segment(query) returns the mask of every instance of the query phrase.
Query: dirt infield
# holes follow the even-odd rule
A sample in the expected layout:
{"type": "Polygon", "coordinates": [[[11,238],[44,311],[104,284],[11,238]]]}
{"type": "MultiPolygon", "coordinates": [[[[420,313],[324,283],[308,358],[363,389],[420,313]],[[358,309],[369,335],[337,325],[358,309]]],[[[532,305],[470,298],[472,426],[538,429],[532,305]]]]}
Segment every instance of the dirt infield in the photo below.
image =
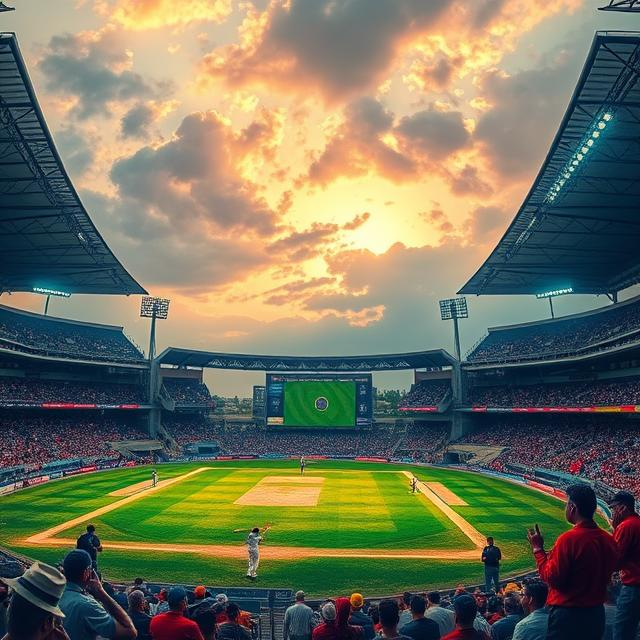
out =
{"type": "Polygon", "coordinates": [[[438,482],[426,482],[426,486],[430,489],[449,506],[468,506],[468,504],[444,485],[438,482]]]}
{"type": "Polygon", "coordinates": [[[290,507],[313,507],[317,505],[324,480],[323,476],[265,476],[254,486],[236,500],[233,504],[247,506],[290,507]]]}
{"type": "MultiPolygon", "coordinates": [[[[108,496],[119,497],[124,497],[136,494],[144,490],[153,488],[151,484],[152,480],[145,480],[109,493],[108,496]]],[[[173,479],[166,479],[157,483],[156,488],[161,488],[173,484],[173,479]]]]}
{"type": "MultiPolygon", "coordinates": [[[[474,549],[461,551],[457,549],[426,549],[400,550],[272,546],[267,543],[261,548],[261,559],[292,560],[318,557],[457,560],[477,560],[478,552],[485,544],[485,537],[446,504],[444,500],[423,482],[418,482],[418,490],[452,521],[474,543],[474,549]]],[[[148,481],[130,486],[126,490],[137,487],[137,491],[115,502],[58,525],[19,542],[31,545],[62,546],[75,546],[75,539],[54,537],[58,534],[148,495],[163,488],[215,467],[201,467],[183,475],[164,481],[151,488],[148,481]],[[140,489],[140,484],[148,487],[140,489]]],[[[122,550],[197,554],[228,559],[245,559],[247,554],[245,545],[241,542],[231,545],[212,544],[208,545],[147,543],[120,541],[109,541],[104,548],[122,550]]],[[[267,476],[244,494],[243,498],[262,485],[263,495],[259,504],[265,506],[264,499],[270,497],[266,494],[278,488],[282,491],[282,498],[294,499],[296,493],[304,494],[310,490],[320,492],[324,478],[320,476],[267,476]]],[[[290,501],[287,505],[277,503],[272,506],[293,506],[290,501]]],[[[410,472],[402,471],[409,478],[414,478],[410,472]]]]}

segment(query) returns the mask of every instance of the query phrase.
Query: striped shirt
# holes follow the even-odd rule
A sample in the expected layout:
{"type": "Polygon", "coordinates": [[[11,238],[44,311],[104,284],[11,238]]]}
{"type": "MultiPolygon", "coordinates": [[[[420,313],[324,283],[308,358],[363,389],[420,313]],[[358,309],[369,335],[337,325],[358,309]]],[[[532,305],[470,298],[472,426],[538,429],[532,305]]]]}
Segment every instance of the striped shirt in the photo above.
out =
{"type": "Polygon", "coordinates": [[[285,640],[296,637],[311,637],[313,613],[312,609],[302,602],[298,602],[288,607],[285,613],[283,635],[285,640]]]}

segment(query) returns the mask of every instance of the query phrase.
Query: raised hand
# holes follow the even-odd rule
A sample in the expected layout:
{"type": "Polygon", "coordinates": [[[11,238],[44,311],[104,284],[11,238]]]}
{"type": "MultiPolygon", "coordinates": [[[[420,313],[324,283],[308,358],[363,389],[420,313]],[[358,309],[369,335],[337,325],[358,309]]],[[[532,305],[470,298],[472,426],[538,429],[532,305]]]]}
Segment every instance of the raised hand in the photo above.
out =
{"type": "Polygon", "coordinates": [[[539,524],[535,524],[535,529],[528,529],[527,534],[527,538],[533,550],[533,551],[544,550],[544,540],[539,528],[539,524]]]}

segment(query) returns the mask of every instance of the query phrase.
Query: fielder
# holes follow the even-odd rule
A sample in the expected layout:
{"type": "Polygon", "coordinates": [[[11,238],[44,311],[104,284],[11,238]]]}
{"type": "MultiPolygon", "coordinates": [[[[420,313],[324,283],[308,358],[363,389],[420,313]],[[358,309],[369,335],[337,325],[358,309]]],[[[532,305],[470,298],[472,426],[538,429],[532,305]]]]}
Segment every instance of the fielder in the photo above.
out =
{"type": "Polygon", "coordinates": [[[300,459],[300,472],[302,476],[304,474],[305,464],[306,464],[304,456],[301,456],[300,459]]]}
{"type": "Polygon", "coordinates": [[[263,538],[260,534],[260,529],[256,527],[251,530],[251,531],[247,537],[246,542],[248,549],[248,568],[246,577],[254,582],[257,578],[257,571],[259,564],[259,546],[263,540],[263,538]]]}
{"type": "Polygon", "coordinates": [[[156,487],[157,485],[158,475],[155,469],[153,469],[151,475],[152,487],[156,487]]]}
{"type": "Polygon", "coordinates": [[[411,490],[414,495],[417,491],[417,478],[414,476],[413,475],[411,482],[411,490]]]}

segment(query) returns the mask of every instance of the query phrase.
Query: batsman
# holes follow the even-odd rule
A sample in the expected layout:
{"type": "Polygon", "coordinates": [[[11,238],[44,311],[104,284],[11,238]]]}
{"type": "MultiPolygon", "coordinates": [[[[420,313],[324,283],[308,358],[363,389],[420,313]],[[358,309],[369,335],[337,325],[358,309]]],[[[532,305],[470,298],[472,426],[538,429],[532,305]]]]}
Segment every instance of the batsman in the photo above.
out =
{"type": "Polygon", "coordinates": [[[266,533],[271,526],[266,525],[261,529],[255,526],[248,535],[246,540],[246,544],[248,549],[248,568],[246,577],[254,582],[257,578],[257,571],[259,564],[259,554],[260,556],[259,546],[263,541],[266,533]]]}

